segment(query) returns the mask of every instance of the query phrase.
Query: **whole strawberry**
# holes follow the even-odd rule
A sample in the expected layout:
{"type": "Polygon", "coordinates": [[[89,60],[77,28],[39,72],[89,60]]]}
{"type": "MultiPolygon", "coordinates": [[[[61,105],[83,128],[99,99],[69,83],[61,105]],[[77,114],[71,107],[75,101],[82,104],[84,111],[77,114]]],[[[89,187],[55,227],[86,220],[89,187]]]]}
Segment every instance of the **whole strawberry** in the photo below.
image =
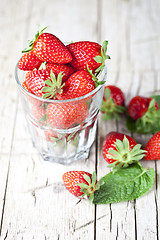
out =
{"type": "Polygon", "coordinates": [[[17,67],[18,65],[18,68],[24,71],[30,71],[36,69],[38,69],[42,62],[33,52],[34,51],[30,51],[30,52],[25,53],[21,58],[19,61],[17,67]]]}
{"type": "Polygon", "coordinates": [[[22,51],[23,52],[27,52],[32,50],[35,55],[42,61],[64,64],[71,62],[72,58],[72,57],[69,51],[65,45],[61,42],[59,38],[58,39],[55,35],[48,33],[43,33],[43,31],[47,28],[45,28],[40,31],[38,31],[36,35],[34,40],[30,41],[29,45],[30,46],[22,51]]]}
{"type": "Polygon", "coordinates": [[[51,125],[57,128],[66,128],[73,127],[79,124],[80,124],[87,118],[88,114],[88,108],[86,102],[82,101],[81,102],[75,103],[58,103],[54,104],[50,103],[47,108],[47,111],[48,119],[51,125]]]}
{"type": "Polygon", "coordinates": [[[147,152],[145,158],[147,160],[160,160],[160,131],[156,133],[150,138],[150,139],[147,143],[145,147],[145,149],[147,152]]]}
{"type": "MultiPolygon", "coordinates": [[[[41,100],[37,99],[33,96],[28,94],[24,95],[26,96],[28,102],[37,107],[40,107],[41,106],[43,102],[41,100]]],[[[30,93],[33,94],[29,86],[28,85],[26,80],[22,83],[22,87],[30,93]]],[[[29,72],[27,72],[26,76],[31,73],[29,72]]]]}
{"type": "Polygon", "coordinates": [[[104,160],[108,162],[110,164],[109,167],[114,167],[114,171],[116,171],[120,168],[122,167],[126,167],[136,161],[136,162],[142,159],[145,155],[145,151],[141,149],[141,145],[136,143],[136,141],[131,137],[122,133],[116,132],[111,132],[107,134],[103,142],[102,152],[103,154],[104,160]]]}
{"type": "Polygon", "coordinates": [[[156,101],[151,98],[140,96],[136,96],[132,98],[129,104],[128,109],[128,113],[131,118],[135,120],[136,120],[144,116],[144,114],[146,114],[149,109],[151,101],[154,102],[153,106],[150,106],[153,108],[154,106],[155,110],[158,110],[159,109],[158,104],[156,101]]]}
{"type": "Polygon", "coordinates": [[[128,109],[128,115],[126,125],[129,130],[133,132],[136,132],[144,134],[153,133],[154,133],[160,130],[160,110],[157,101],[153,98],[155,97],[151,98],[140,96],[134,96],[136,97],[132,98],[129,104],[128,109]]]}
{"type": "Polygon", "coordinates": [[[96,173],[91,174],[85,171],[70,171],[65,173],[64,173],[62,177],[64,183],[68,191],[72,194],[77,197],[83,198],[85,196],[89,197],[89,200],[92,201],[94,197],[94,192],[98,189],[100,185],[97,181],[96,177],[96,173]]]}
{"type": "Polygon", "coordinates": [[[126,109],[125,109],[124,105],[125,101],[125,97],[124,94],[121,89],[113,85],[107,85],[109,86],[105,86],[103,99],[101,109],[102,114],[103,112],[103,119],[106,120],[111,120],[115,118],[119,120],[120,118],[120,114],[124,113],[126,109]]]}
{"type": "Polygon", "coordinates": [[[62,93],[62,89],[64,85],[62,83],[62,74],[60,73],[57,78],[55,76],[53,72],[49,70],[45,70],[41,69],[39,70],[29,71],[31,72],[27,73],[25,80],[27,85],[31,92],[37,96],[45,98],[56,98],[57,93],[62,93]]]}
{"type": "Polygon", "coordinates": [[[58,94],[57,97],[59,99],[71,99],[83,96],[89,93],[95,89],[95,83],[93,79],[92,80],[92,75],[88,72],[84,70],[80,71],[78,71],[71,75],[67,81],[66,80],[65,85],[63,88],[63,92],[62,94],[58,94]]]}
{"type": "Polygon", "coordinates": [[[110,58],[107,54],[106,56],[108,41],[104,41],[102,45],[102,46],[99,44],[95,42],[85,41],[80,41],[78,42],[70,43],[67,47],[72,55],[72,60],[70,63],[75,69],[80,70],[86,70],[89,68],[90,70],[98,72],[103,69],[105,64],[105,60],[108,58],[110,58]]]}

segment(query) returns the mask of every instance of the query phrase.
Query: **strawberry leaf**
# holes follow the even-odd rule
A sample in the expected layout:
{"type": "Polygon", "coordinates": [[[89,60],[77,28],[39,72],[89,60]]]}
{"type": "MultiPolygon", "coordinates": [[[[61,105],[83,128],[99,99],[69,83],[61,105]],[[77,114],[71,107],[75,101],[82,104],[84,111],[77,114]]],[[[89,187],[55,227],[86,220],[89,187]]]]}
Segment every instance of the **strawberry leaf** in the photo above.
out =
{"type": "Polygon", "coordinates": [[[160,95],[150,97],[153,99],[150,102],[149,107],[146,113],[140,118],[136,120],[133,120],[131,117],[127,116],[126,122],[126,126],[131,132],[135,132],[143,134],[147,134],[154,133],[158,131],[160,131],[160,109],[156,110],[155,103],[156,100],[159,106],[160,104],[160,95]]]}
{"type": "Polygon", "coordinates": [[[108,100],[110,98],[111,94],[111,92],[109,88],[106,88],[105,91],[104,95],[105,95],[106,100],[108,100]]]}
{"type": "Polygon", "coordinates": [[[154,95],[150,97],[153,98],[158,104],[159,109],[160,107],[160,95],[154,95]]]}
{"type": "Polygon", "coordinates": [[[39,122],[43,123],[41,122],[46,122],[48,120],[48,116],[49,115],[45,114],[39,119],[39,122]]]}
{"type": "Polygon", "coordinates": [[[103,99],[100,111],[104,114],[103,120],[111,120],[115,119],[120,120],[120,115],[124,113],[126,110],[127,109],[123,106],[119,105],[116,104],[114,99],[110,97],[110,89],[106,88],[104,93],[105,99],[103,99]]]}
{"type": "Polygon", "coordinates": [[[146,151],[141,149],[141,144],[137,144],[132,148],[134,149],[130,150],[130,146],[129,141],[125,135],[123,141],[117,139],[115,143],[116,149],[117,150],[110,149],[109,151],[108,158],[113,159],[115,160],[113,164],[108,165],[108,167],[113,167],[114,165],[113,173],[120,169],[122,167],[128,167],[130,163],[131,164],[140,160],[145,156],[146,151]]]}
{"type": "Polygon", "coordinates": [[[102,63],[103,62],[103,58],[100,56],[96,56],[95,58],[94,56],[94,60],[98,63],[102,63]]]}
{"type": "Polygon", "coordinates": [[[45,82],[45,87],[44,87],[40,90],[44,93],[43,98],[56,98],[56,97],[58,93],[61,94],[63,93],[63,88],[65,84],[65,83],[62,84],[63,73],[61,71],[58,75],[57,80],[55,76],[55,75],[51,69],[50,74],[51,79],[47,79],[43,82],[45,82]]]}
{"type": "Polygon", "coordinates": [[[38,38],[43,32],[47,27],[46,27],[42,29],[39,29],[37,33],[36,33],[34,38],[35,39],[29,40],[29,47],[25,48],[22,52],[23,53],[28,52],[32,50],[33,50],[34,44],[35,42],[38,38]]]}
{"type": "Polygon", "coordinates": [[[107,55],[106,56],[107,50],[108,41],[105,40],[102,44],[101,51],[101,56],[98,56],[94,57],[94,59],[97,63],[101,63],[101,64],[95,71],[96,73],[100,72],[104,69],[105,65],[105,61],[106,59],[110,59],[110,57],[111,56],[107,55]]]}

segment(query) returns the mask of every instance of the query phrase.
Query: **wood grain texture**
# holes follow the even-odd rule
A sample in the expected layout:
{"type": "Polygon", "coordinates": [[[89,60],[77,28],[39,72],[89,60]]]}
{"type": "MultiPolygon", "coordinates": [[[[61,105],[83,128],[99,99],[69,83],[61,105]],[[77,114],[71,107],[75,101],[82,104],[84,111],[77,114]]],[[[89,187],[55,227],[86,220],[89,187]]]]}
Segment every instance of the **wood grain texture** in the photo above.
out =
{"type": "Polygon", "coordinates": [[[102,43],[105,39],[109,41],[108,53],[112,57],[107,62],[108,75],[106,84],[114,84],[123,89],[126,97],[126,106],[133,95],[147,95],[151,92],[160,90],[160,14],[160,0],[148,0],[144,1],[130,0],[81,0],[77,1],[69,0],[51,0],[47,1],[43,0],[12,0],[6,0],[1,2],[0,19],[0,28],[3,33],[0,42],[0,67],[1,71],[0,78],[1,87],[0,102],[0,167],[1,171],[0,180],[0,239],[5,240],[83,240],[158,240],[160,235],[160,174],[160,161],[142,161],[143,167],[153,167],[156,172],[155,182],[151,190],[144,196],[134,201],[125,202],[107,205],[91,205],[85,200],[80,201],[66,191],[62,181],[62,173],[71,170],[85,170],[90,172],[97,171],[98,179],[110,171],[107,164],[103,159],[101,150],[104,137],[109,131],[119,131],[133,136],[135,140],[144,146],[151,135],[132,134],[126,129],[124,116],[120,121],[104,122],[100,113],[99,118],[96,141],[92,146],[89,159],[76,162],[68,166],[45,162],[41,159],[32,145],[31,139],[27,129],[23,111],[19,98],[14,77],[14,71],[15,65],[21,55],[21,50],[25,48],[28,40],[33,38],[39,24],[43,27],[48,26],[48,31],[54,33],[63,41],[91,40],[102,43]]]}

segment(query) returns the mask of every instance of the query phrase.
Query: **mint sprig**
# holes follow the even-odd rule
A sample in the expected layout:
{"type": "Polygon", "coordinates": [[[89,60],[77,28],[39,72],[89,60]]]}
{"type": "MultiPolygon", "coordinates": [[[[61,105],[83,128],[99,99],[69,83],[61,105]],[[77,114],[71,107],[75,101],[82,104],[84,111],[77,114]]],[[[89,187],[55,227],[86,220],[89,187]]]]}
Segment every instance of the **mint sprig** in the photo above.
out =
{"type": "Polygon", "coordinates": [[[95,191],[93,203],[96,204],[107,204],[119,202],[124,201],[133,200],[138,198],[144,194],[150,189],[153,184],[155,175],[154,169],[151,168],[145,169],[138,163],[134,163],[127,168],[123,168],[118,170],[115,174],[110,173],[106,175],[102,178],[99,180],[103,181],[103,185],[101,185],[99,189],[95,191]]]}

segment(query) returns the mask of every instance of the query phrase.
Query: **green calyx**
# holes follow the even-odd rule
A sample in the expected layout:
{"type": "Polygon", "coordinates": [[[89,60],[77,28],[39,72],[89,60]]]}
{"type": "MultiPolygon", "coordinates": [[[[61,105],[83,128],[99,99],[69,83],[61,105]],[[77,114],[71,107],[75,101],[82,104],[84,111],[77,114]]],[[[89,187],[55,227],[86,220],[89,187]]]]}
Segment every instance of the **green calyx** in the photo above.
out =
{"type": "Polygon", "coordinates": [[[30,51],[33,50],[34,44],[35,42],[38,38],[44,31],[47,27],[46,27],[42,29],[39,29],[35,35],[34,39],[30,40],[29,41],[29,46],[22,51],[22,53],[25,53],[30,51]]]}
{"type": "Polygon", "coordinates": [[[97,183],[97,179],[96,172],[94,171],[91,177],[91,178],[86,174],[83,175],[83,178],[86,180],[87,184],[83,183],[76,184],[81,188],[80,191],[83,192],[83,193],[84,194],[79,197],[84,198],[86,196],[88,197],[90,202],[92,202],[94,198],[94,192],[100,188],[100,187],[103,183],[103,181],[98,181],[97,183]]]}
{"type": "Polygon", "coordinates": [[[149,106],[147,111],[141,118],[137,119],[136,124],[136,128],[138,132],[142,132],[144,130],[142,129],[147,129],[148,132],[154,132],[155,127],[156,129],[160,129],[160,109],[158,110],[156,110],[155,103],[155,99],[152,99],[150,102],[149,106]]]}
{"type": "Polygon", "coordinates": [[[45,61],[43,62],[42,62],[39,68],[39,70],[45,70],[46,68],[46,66],[47,62],[45,61]]]}
{"type": "Polygon", "coordinates": [[[105,81],[98,81],[97,77],[93,74],[92,70],[90,70],[87,64],[87,69],[90,74],[92,77],[92,79],[95,83],[95,87],[96,87],[105,83],[105,81]]]}
{"type": "Polygon", "coordinates": [[[65,84],[65,83],[62,84],[63,73],[61,71],[58,75],[56,80],[56,78],[55,75],[51,69],[50,74],[51,79],[48,79],[44,81],[45,83],[45,87],[44,87],[40,90],[44,93],[43,98],[47,98],[48,99],[53,98],[55,99],[58,93],[61,94],[63,93],[63,88],[65,84]]]}
{"type": "Polygon", "coordinates": [[[107,53],[107,49],[108,41],[105,40],[102,44],[101,51],[101,56],[97,55],[99,56],[94,57],[94,59],[97,63],[101,63],[100,67],[99,67],[94,71],[97,73],[103,70],[105,66],[105,61],[106,59],[110,59],[110,56],[105,53],[107,53]]]}
{"type": "Polygon", "coordinates": [[[116,149],[117,150],[111,149],[109,151],[108,157],[113,159],[116,160],[107,167],[113,167],[113,173],[117,171],[118,170],[123,167],[125,168],[129,166],[129,164],[136,162],[138,163],[145,155],[146,151],[141,149],[141,144],[137,144],[132,148],[134,149],[130,150],[130,146],[129,141],[125,135],[123,141],[117,139],[115,143],[116,149]]]}
{"type": "Polygon", "coordinates": [[[126,110],[124,106],[118,105],[116,104],[114,99],[111,97],[111,93],[109,88],[106,88],[104,94],[105,98],[106,99],[102,101],[101,110],[101,111],[103,114],[103,120],[113,120],[114,118],[118,120],[120,120],[120,114],[124,113],[126,110]]]}

